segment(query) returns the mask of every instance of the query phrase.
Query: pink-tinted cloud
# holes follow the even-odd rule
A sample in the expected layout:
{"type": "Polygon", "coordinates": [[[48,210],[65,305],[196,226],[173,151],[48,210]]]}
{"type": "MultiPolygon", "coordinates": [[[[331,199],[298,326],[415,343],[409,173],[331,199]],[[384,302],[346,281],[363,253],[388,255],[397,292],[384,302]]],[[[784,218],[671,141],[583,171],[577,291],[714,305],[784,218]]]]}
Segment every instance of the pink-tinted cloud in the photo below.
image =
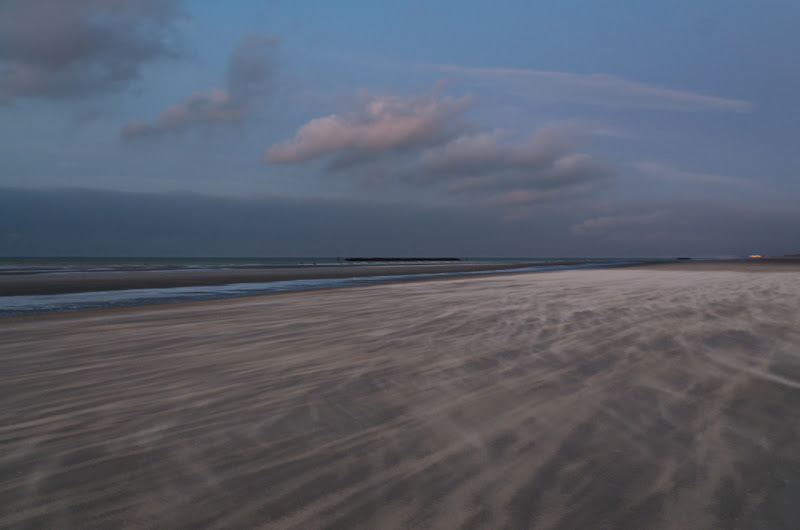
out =
{"type": "Polygon", "coordinates": [[[348,113],[331,115],[313,120],[301,127],[293,138],[269,148],[264,155],[264,161],[271,163],[291,164],[302,162],[322,156],[335,154],[348,158],[357,158],[361,155],[372,155],[438,144],[452,133],[453,129],[459,129],[457,122],[470,103],[468,96],[456,99],[448,97],[438,97],[434,92],[421,97],[405,98],[390,96],[369,96],[362,98],[357,107],[348,113]]]}
{"type": "Polygon", "coordinates": [[[125,125],[122,130],[122,137],[128,139],[160,135],[166,133],[180,133],[197,126],[207,126],[237,124],[242,122],[248,117],[256,102],[257,97],[267,91],[274,74],[274,69],[272,55],[279,42],[277,38],[252,34],[245,37],[230,55],[225,89],[214,89],[208,93],[194,92],[182,101],[167,108],[151,123],[135,120],[125,125]]]}
{"type": "Polygon", "coordinates": [[[483,131],[472,134],[465,134],[442,146],[430,149],[423,153],[420,160],[420,168],[428,175],[464,175],[484,173],[488,170],[530,168],[550,164],[557,158],[568,153],[571,149],[570,130],[553,128],[540,130],[521,142],[512,143],[506,142],[507,135],[503,130],[483,131]]]}
{"type": "Polygon", "coordinates": [[[422,154],[419,163],[408,168],[412,182],[434,185],[443,185],[447,194],[483,198],[490,204],[519,207],[538,203],[591,194],[615,183],[616,170],[586,154],[574,152],[576,139],[574,127],[555,127],[541,129],[529,137],[517,141],[509,140],[500,132],[465,135],[437,148],[431,149],[422,154]]]}
{"type": "Polygon", "coordinates": [[[459,98],[441,97],[435,91],[420,97],[373,96],[364,98],[356,108],[345,114],[336,114],[313,120],[300,128],[292,139],[269,148],[263,157],[266,163],[296,164],[319,158],[327,161],[326,170],[335,172],[345,169],[358,183],[369,182],[373,186],[406,186],[418,191],[426,188],[451,200],[477,202],[500,206],[526,207],[536,203],[589,194],[614,183],[616,171],[586,154],[575,152],[575,145],[582,135],[580,126],[569,124],[541,129],[521,139],[502,130],[484,130],[466,122],[463,115],[471,100],[466,97],[459,98]]]}
{"type": "Polygon", "coordinates": [[[238,101],[233,100],[228,91],[216,89],[207,94],[197,92],[193,93],[183,101],[173,105],[164,110],[153,123],[147,123],[136,120],[125,125],[122,131],[123,137],[128,138],[157,135],[168,132],[177,133],[199,124],[215,124],[238,123],[243,120],[247,112],[247,106],[238,101]]]}

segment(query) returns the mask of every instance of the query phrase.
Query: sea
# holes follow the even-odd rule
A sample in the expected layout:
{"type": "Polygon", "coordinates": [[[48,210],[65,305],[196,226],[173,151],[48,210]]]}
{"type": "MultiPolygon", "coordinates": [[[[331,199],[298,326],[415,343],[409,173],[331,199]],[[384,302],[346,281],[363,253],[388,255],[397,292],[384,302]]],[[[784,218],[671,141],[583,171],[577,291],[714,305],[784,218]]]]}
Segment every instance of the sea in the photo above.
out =
{"type": "MultiPolygon", "coordinates": [[[[530,272],[550,270],[570,270],[619,267],[646,263],[674,261],[670,259],[650,258],[596,258],[550,257],[539,258],[507,257],[498,258],[468,257],[455,258],[459,263],[508,265],[518,263],[521,267],[496,271],[431,273],[377,276],[359,276],[359,266],[376,265],[370,258],[355,261],[351,258],[327,257],[289,257],[267,258],[236,257],[230,258],[208,257],[177,258],[167,257],[67,257],[0,257],[0,276],[12,280],[15,275],[83,274],[101,272],[107,273],[152,272],[165,271],[261,269],[295,267],[348,267],[353,275],[341,278],[311,279],[248,283],[236,283],[224,285],[121,290],[42,295],[0,296],[0,317],[19,316],[38,314],[228,298],[282,292],[391,283],[446,276],[458,277],[501,272],[530,272]]],[[[442,258],[414,258],[413,264],[446,263],[442,258]]],[[[403,259],[381,258],[380,265],[409,264],[403,259]]]]}

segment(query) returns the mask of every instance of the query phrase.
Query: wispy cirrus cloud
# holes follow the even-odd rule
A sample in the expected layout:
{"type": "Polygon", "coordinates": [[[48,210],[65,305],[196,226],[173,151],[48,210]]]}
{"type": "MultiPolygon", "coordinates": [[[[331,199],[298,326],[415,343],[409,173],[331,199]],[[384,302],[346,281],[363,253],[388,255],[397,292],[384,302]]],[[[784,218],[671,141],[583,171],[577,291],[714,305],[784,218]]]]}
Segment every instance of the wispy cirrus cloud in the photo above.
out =
{"type": "Polygon", "coordinates": [[[580,135],[580,127],[572,124],[544,128],[523,138],[502,130],[486,130],[467,122],[463,117],[472,100],[467,96],[457,99],[441,96],[434,90],[422,96],[365,96],[348,112],[315,119],[299,128],[294,137],[267,149],[263,157],[266,163],[297,164],[316,159],[327,160],[327,172],[339,172],[345,169],[361,183],[377,186],[387,184],[418,190],[432,190],[453,200],[519,208],[572,196],[591,194],[614,183],[616,170],[574,149],[580,135]]]}
{"type": "Polygon", "coordinates": [[[641,161],[630,164],[633,168],[646,177],[685,183],[707,184],[723,186],[729,186],[754,189],[761,188],[761,185],[756,181],[746,178],[681,170],[658,162],[646,161],[641,161]]]}
{"type": "Polygon", "coordinates": [[[696,92],[669,88],[631,80],[604,73],[586,74],[506,68],[477,68],[452,65],[434,65],[433,68],[441,72],[462,77],[477,85],[494,85],[520,97],[552,101],[568,101],[614,108],[665,110],[693,112],[708,111],[746,113],[752,111],[752,104],[744,100],[707,95],[696,92]]]}
{"type": "Polygon", "coordinates": [[[670,213],[666,211],[658,211],[649,214],[639,215],[628,215],[602,216],[588,219],[579,224],[573,225],[571,228],[573,234],[581,236],[592,235],[598,235],[623,230],[627,230],[645,225],[651,225],[666,218],[670,213]]]}
{"type": "Polygon", "coordinates": [[[168,107],[151,123],[135,120],[125,125],[121,132],[124,139],[159,136],[168,133],[177,134],[198,126],[209,126],[235,124],[243,122],[254,107],[257,97],[266,93],[274,76],[274,65],[273,56],[279,43],[279,38],[255,34],[249,34],[241,41],[229,56],[225,88],[214,89],[207,93],[195,91],[182,101],[168,107]]]}
{"type": "Polygon", "coordinates": [[[163,58],[178,58],[181,54],[175,23],[181,17],[180,0],[3,0],[0,4],[0,103],[7,103],[17,98],[81,96],[98,92],[118,90],[126,87],[139,77],[141,68],[147,62],[163,58]]]}

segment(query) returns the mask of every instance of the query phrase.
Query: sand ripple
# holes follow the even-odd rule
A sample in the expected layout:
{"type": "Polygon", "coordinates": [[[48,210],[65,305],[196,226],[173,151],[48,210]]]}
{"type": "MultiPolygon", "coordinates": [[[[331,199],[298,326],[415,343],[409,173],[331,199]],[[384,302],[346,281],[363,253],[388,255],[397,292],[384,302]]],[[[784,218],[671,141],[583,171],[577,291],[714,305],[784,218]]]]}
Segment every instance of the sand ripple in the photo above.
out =
{"type": "Polygon", "coordinates": [[[379,286],[204,303],[0,321],[0,527],[9,528],[530,528],[796,528],[800,520],[800,274],[624,270],[536,274],[379,286]]]}

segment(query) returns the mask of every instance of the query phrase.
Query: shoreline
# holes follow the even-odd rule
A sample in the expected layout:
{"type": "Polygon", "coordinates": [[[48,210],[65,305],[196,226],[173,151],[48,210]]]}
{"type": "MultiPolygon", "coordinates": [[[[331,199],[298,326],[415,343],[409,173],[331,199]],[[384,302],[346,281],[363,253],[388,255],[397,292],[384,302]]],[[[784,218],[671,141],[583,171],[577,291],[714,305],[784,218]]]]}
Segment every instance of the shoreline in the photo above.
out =
{"type": "MultiPolygon", "coordinates": [[[[10,277],[21,281],[7,281],[5,287],[15,294],[0,296],[0,320],[38,318],[89,312],[94,313],[164,305],[177,306],[315,291],[341,290],[382,285],[443,281],[455,279],[472,279],[585,270],[605,270],[711,272],[782,273],[800,272],[800,259],[751,260],[608,263],[570,263],[463,264],[387,265],[344,267],[288,267],[265,270],[226,270],[126,272],[96,272],[18,276],[10,277]]],[[[0,293],[4,286],[0,276],[0,293]]]]}
{"type": "MultiPolygon", "coordinates": [[[[0,297],[7,296],[49,295],[140,289],[166,289],[176,287],[193,287],[216,286],[244,283],[261,283],[282,281],[356,278],[382,276],[404,276],[434,274],[457,274],[473,272],[499,272],[530,267],[566,266],[605,262],[599,260],[595,262],[580,261],[499,263],[475,263],[385,264],[363,265],[270,267],[264,268],[134,271],[94,272],[65,272],[18,274],[0,276],[0,297]]],[[[790,271],[800,266],[800,258],[763,258],[756,260],[701,260],[626,264],[619,267],[648,268],[667,270],[695,270],[722,271],[726,270],[759,271],[790,271]]]]}
{"type": "Polygon", "coordinates": [[[19,274],[0,277],[0,296],[50,295],[137,289],[156,289],[178,287],[218,286],[242,283],[261,283],[281,281],[337,279],[383,276],[400,276],[420,274],[456,274],[468,272],[482,272],[503,271],[536,266],[552,266],[581,264],[585,262],[525,262],[506,264],[486,264],[464,263],[431,264],[375,265],[292,267],[253,269],[133,271],[115,272],[80,272],[37,274],[19,274]]]}
{"type": "Polygon", "coordinates": [[[651,263],[635,267],[649,268],[656,270],[716,271],[755,272],[791,272],[800,271],[800,258],[787,257],[781,258],[739,259],[735,260],[699,260],[651,263]]]}
{"type": "MultiPolygon", "coordinates": [[[[443,282],[453,280],[472,280],[519,276],[544,273],[575,272],[582,270],[620,270],[662,272],[727,272],[772,274],[773,273],[800,273],[800,258],[772,260],[718,260],[643,263],[604,268],[567,270],[560,269],[529,271],[515,271],[514,269],[527,266],[542,266],[542,264],[518,264],[506,266],[494,267],[484,273],[475,275],[459,275],[459,271],[447,271],[441,276],[424,276],[430,272],[442,273],[442,271],[418,270],[431,265],[422,265],[410,266],[416,271],[401,279],[371,284],[357,285],[335,285],[303,289],[260,292],[196,299],[170,300],[114,306],[81,308],[38,312],[23,314],[0,315],[0,322],[68,318],[75,315],[100,316],[111,314],[119,314],[144,309],[161,308],[165,310],[195,307],[200,308],[213,304],[222,304],[239,301],[243,303],[263,297],[273,297],[296,296],[305,293],[317,293],[343,291],[360,288],[428,282],[443,282]]],[[[384,270],[398,266],[379,266],[384,270]]],[[[400,266],[405,272],[408,266],[400,266]]],[[[77,294],[85,293],[78,290],[77,294]]]]}

